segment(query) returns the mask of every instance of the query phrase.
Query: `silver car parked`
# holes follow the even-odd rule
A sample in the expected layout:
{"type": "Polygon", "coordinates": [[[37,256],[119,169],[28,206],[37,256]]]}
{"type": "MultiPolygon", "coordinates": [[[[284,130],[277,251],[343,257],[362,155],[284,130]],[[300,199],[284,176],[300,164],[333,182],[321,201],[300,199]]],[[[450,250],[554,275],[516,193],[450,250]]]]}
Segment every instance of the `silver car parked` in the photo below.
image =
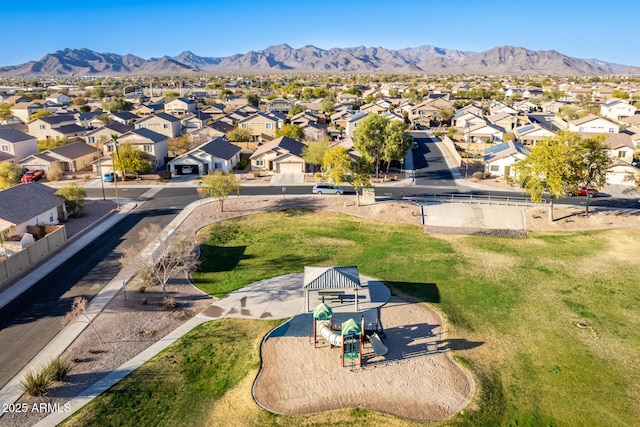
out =
{"type": "Polygon", "coordinates": [[[341,187],[328,183],[317,183],[313,188],[313,193],[316,194],[336,194],[341,195],[345,192],[344,191],[341,187]]]}

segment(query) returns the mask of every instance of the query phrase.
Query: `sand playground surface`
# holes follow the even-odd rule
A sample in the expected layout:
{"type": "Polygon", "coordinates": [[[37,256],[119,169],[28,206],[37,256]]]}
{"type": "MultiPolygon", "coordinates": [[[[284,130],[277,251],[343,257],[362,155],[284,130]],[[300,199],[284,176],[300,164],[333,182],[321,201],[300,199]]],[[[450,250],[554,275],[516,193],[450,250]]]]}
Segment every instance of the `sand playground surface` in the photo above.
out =
{"type": "Polygon", "coordinates": [[[473,392],[473,384],[468,376],[447,354],[451,343],[443,338],[442,319],[437,313],[422,304],[406,302],[394,297],[380,311],[386,337],[383,341],[389,352],[384,356],[377,356],[368,342],[364,344],[362,369],[356,361],[353,370],[348,360],[342,368],[340,347],[332,347],[320,336],[314,349],[312,331],[312,316],[296,316],[283,334],[275,330],[265,340],[262,347],[263,367],[254,385],[254,396],[258,404],[273,412],[290,415],[306,414],[344,408],[356,408],[372,410],[412,419],[429,420],[445,418],[459,412],[469,401],[473,392]]]}

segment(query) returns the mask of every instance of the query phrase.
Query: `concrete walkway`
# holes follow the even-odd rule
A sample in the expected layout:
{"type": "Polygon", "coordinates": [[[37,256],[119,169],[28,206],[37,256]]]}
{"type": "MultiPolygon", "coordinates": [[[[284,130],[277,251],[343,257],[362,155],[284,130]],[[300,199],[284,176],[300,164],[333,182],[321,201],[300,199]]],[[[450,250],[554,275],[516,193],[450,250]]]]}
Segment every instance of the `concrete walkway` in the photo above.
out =
{"type": "MultiPolygon", "coordinates": [[[[225,318],[273,319],[289,318],[306,313],[304,292],[302,288],[303,280],[303,272],[261,280],[237,290],[216,301],[209,307],[125,363],[69,401],[70,411],[52,413],[35,425],[44,426],[57,425],[138,368],[196,327],[205,322],[225,318]]],[[[363,294],[369,295],[368,300],[359,304],[362,311],[383,306],[391,296],[389,289],[380,281],[361,275],[360,280],[363,287],[363,294]]],[[[331,305],[335,312],[350,310],[353,304],[331,305]]],[[[315,306],[318,301],[313,301],[315,306]]]]}

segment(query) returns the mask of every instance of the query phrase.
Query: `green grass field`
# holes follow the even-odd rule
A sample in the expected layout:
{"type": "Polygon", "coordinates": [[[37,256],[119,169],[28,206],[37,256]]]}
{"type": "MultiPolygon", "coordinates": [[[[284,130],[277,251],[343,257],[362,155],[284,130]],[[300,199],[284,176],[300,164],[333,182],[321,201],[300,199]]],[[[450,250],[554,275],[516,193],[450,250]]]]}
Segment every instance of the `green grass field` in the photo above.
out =
{"type": "MultiPolygon", "coordinates": [[[[202,289],[218,297],[260,279],[304,270],[305,265],[337,264],[358,266],[361,273],[387,282],[395,293],[425,301],[446,317],[447,338],[482,343],[473,349],[452,351],[452,355],[469,371],[479,388],[472,402],[461,414],[436,425],[491,426],[501,425],[608,426],[636,425],[640,416],[640,332],[639,323],[640,292],[637,275],[640,229],[563,234],[534,234],[527,239],[456,236],[436,238],[423,234],[419,227],[378,223],[341,214],[295,210],[254,215],[214,224],[199,231],[203,261],[193,280],[202,289]],[[576,327],[582,321],[587,327],[576,327]]],[[[262,336],[275,322],[227,320],[203,325],[96,400],[74,418],[72,425],[216,425],[226,415],[244,414],[239,425],[415,425],[410,422],[364,411],[347,410],[303,417],[276,416],[259,409],[250,399],[250,386],[258,365],[257,347],[262,336]],[[220,368],[230,375],[219,377],[220,368]]]]}

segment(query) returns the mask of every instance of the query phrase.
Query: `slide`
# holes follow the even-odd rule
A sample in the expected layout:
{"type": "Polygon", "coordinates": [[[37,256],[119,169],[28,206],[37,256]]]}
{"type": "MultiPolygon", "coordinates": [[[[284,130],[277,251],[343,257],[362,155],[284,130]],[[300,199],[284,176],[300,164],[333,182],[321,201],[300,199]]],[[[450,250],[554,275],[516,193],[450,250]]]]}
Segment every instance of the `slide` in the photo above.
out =
{"type": "Polygon", "coordinates": [[[317,326],[318,332],[328,341],[333,345],[338,346],[342,345],[342,335],[334,333],[331,329],[329,325],[329,321],[318,321],[317,326]]]}
{"type": "Polygon", "coordinates": [[[388,348],[383,344],[380,338],[377,334],[378,333],[373,333],[373,334],[369,336],[369,339],[373,349],[376,354],[379,355],[383,356],[388,352],[388,348]]]}

